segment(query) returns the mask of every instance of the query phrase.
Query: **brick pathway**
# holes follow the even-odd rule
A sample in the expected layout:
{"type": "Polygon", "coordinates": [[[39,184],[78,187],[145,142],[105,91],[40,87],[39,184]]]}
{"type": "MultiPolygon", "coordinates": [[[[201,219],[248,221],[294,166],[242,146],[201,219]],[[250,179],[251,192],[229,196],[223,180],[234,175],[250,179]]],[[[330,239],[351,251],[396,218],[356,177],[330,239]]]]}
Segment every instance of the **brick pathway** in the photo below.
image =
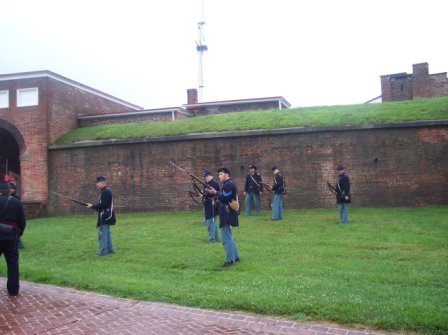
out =
{"type": "Polygon", "coordinates": [[[21,294],[15,298],[7,295],[5,278],[0,278],[0,334],[4,335],[33,334],[74,334],[78,335],[89,334],[115,334],[194,335],[202,334],[263,335],[289,335],[293,334],[302,335],[378,335],[378,333],[351,330],[320,325],[299,323],[264,317],[184,307],[162,303],[155,303],[116,298],[108,296],[45,285],[37,284],[21,281],[21,294]]]}

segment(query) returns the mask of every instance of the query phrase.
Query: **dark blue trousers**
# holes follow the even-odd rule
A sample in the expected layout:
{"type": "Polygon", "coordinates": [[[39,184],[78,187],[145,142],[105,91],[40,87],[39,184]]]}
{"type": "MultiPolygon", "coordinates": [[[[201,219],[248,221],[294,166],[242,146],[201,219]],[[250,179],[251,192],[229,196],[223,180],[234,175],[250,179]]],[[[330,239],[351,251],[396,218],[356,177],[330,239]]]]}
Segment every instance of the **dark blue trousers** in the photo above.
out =
{"type": "Polygon", "coordinates": [[[14,240],[0,240],[0,256],[4,254],[7,266],[7,289],[9,294],[13,295],[17,295],[19,292],[19,256],[16,241],[14,240]]]}

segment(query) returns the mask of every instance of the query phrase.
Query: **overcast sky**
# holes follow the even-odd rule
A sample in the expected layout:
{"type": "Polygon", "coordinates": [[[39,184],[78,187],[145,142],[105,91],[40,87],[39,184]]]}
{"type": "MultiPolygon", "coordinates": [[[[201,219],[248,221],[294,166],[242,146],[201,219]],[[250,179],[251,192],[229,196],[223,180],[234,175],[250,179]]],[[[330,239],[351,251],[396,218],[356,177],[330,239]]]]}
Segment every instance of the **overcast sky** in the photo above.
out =
{"type": "MultiPolygon", "coordinates": [[[[448,72],[447,1],[435,0],[418,1],[414,0],[205,0],[205,41],[209,49],[204,55],[204,101],[226,100],[278,96],[284,96],[293,107],[361,103],[380,95],[380,75],[401,72],[412,73],[412,64],[428,61],[430,73],[448,72]]],[[[197,87],[198,58],[196,50],[197,26],[200,16],[200,0],[13,0],[0,0],[0,74],[45,70],[50,70],[61,75],[145,108],[174,107],[187,103],[186,89],[197,87]]]]}

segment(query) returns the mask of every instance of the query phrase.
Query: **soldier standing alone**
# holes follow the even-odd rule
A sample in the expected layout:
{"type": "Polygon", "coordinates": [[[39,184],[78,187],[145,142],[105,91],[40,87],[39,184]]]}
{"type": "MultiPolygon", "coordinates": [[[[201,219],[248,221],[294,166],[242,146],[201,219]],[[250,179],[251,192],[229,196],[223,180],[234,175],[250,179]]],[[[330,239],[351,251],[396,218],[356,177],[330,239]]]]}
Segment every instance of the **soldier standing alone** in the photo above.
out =
{"type": "Polygon", "coordinates": [[[115,254],[114,250],[110,230],[110,225],[114,225],[116,222],[115,213],[113,203],[112,192],[107,185],[106,178],[102,176],[96,177],[96,185],[100,192],[100,196],[98,202],[94,204],[88,203],[87,202],[86,207],[94,209],[98,212],[97,228],[98,232],[99,247],[98,256],[104,256],[108,254],[115,254]]]}
{"type": "Polygon", "coordinates": [[[276,166],[273,166],[272,169],[274,176],[274,182],[272,188],[273,193],[272,212],[272,219],[274,221],[283,219],[283,194],[285,190],[284,178],[282,174],[276,166]]]}
{"type": "Polygon", "coordinates": [[[345,171],[345,167],[343,165],[339,164],[337,167],[338,176],[335,187],[336,193],[336,202],[338,207],[340,218],[340,224],[348,224],[348,208],[351,201],[350,190],[350,181],[348,176],[345,171]]]}
{"type": "Polygon", "coordinates": [[[245,212],[246,216],[251,216],[251,206],[252,200],[254,203],[256,216],[260,216],[260,197],[263,191],[262,178],[260,174],[256,171],[257,167],[251,164],[249,167],[249,172],[246,177],[245,186],[243,194],[245,195],[245,212]]]}

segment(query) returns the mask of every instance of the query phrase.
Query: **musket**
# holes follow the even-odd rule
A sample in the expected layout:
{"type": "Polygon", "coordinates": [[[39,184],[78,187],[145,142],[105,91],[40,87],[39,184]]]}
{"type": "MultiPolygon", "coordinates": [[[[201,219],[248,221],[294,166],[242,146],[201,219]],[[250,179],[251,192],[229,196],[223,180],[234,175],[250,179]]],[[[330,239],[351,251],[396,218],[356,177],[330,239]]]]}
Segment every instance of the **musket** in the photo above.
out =
{"type": "Polygon", "coordinates": [[[268,185],[268,184],[264,182],[260,182],[260,184],[264,186],[268,192],[273,193],[272,187],[268,185]]]}
{"type": "Polygon", "coordinates": [[[336,194],[337,194],[336,188],[330,183],[331,182],[326,181],[327,186],[331,192],[331,193],[336,194]]]}
{"type": "Polygon", "coordinates": [[[87,203],[81,201],[76,199],[69,196],[64,195],[53,191],[50,191],[50,193],[59,197],[65,198],[70,200],[78,204],[85,206],[87,206],[87,203]]]}
{"type": "Polygon", "coordinates": [[[203,194],[202,193],[198,193],[187,189],[176,186],[173,186],[176,188],[180,190],[188,193],[192,200],[198,204],[202,204],[196,199],[199,198],[203,198],[203,194]]]}
{"type": "Polygon", "coordinates": [[[203,192],[199,186],[196,184],[198,183],[205,187],[207,189],[214,189],[205,183],[203,181],[193,174],[177,165],[171,161],[169,161],[169,163],[179,170],[186,173],[191,177],[193,186],[196,192],[202,194],[203,192]]]}

